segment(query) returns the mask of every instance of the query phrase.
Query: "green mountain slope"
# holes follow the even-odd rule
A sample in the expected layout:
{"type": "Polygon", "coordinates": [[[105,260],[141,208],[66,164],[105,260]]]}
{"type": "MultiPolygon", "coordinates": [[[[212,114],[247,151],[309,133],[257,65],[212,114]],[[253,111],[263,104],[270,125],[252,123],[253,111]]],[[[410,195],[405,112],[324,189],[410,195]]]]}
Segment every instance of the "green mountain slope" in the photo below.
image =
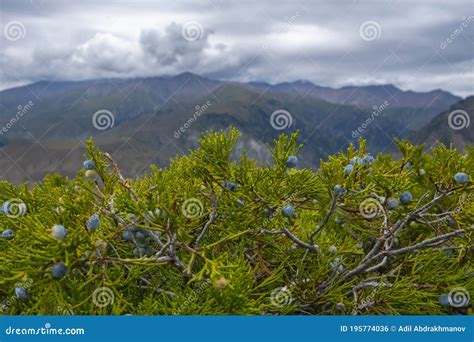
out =
{"type": "Polygon", "coordinates": [[[472,120],[473,120],[474,108],[474,96],[471,96],[457,103],[447,110],[439,114],[430,122],[411,137],[418,143],[425,143],[429,146],[434,144],[439,141],[447,145],[452,144],[455,148],[464,149],[465,147],[474,143],[474,132],[472,120]]]}
{"type": "MultiPolygon", "coordinates": [[[[0,136],[0,166],[3,178],[16,182],[27,180],[35,181],[47,174],[56,171],[69,176],[74,175],[84,152],[83,145],[85,138],[92,136],[103,150],[111,153],[121,164],[126,175],[134,176],[147,170],[149,164],[168,165],[170,159],[178,154],[184,154],[191,148],[195,148],[201,132],[235,126],[243,133],[237,151],[247,150],[251,156],[261,161],[269,161],[270,157],[264,146],[283,132],[300,130],[305,147],[302,153],[302,164],[308,167],[316,166],[320,159],[338,151],[361,137],[367,137],[368,147],[372,153],[388,150],[393,146],[393,137],[403,138],[420,128],[435,116],[432,107],[421,108],[416,105],[403,107],[392,101],[374,118],[372,105],[366,107],[326,101],[310,94],[302,94],[292,88],[284,91],[281,85],[266,87],[262,84],[216,81],[188,73],[171,77],[160,77],[140,79],[109,79],[75,82],[44,82],[0,92],[0,119],[3,126],[10,122],[20,104],[24,107],[30,100],[33,105],[0,136]],[[96,129],[93,121],[94,113],[101,110],[111,111],[113,118],[113,126],[105,130],[96,129]],[[291,125],[282,130],[272,127],[272,113],[279,110],[289,111],[291,118],[291,125]],[[355,136],[354,131],[372,117],[372,122],[355,136]]],[[[375,86],[364,89],[380,102],[385,90],[375,86]]],[[[384,103],[365,100],[378,106],[384,103]]],[[[308,82],[301,82],[305,86],[315,88],[308,82]]],[[[420,94],[421,99],[427,94],[420,94]]]]}

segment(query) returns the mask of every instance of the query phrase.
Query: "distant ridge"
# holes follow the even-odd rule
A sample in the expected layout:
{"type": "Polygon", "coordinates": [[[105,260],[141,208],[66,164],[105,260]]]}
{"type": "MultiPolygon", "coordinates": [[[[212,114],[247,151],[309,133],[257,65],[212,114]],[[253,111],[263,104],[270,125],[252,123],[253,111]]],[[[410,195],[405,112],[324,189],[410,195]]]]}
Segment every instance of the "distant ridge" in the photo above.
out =
{"type": "Polygon", "coordinates": [[[273,85],[262,82],[250,82],[251,85],[261,88],[268,88],[274,91],[281,92],[293,92],[322,99],[333,103],[355,105],[365,107],[370,107],[376,104],[380,104],[387,100],[393,106],[400,107],[423,108],[440,108],[449,106],[461,100],[461,98],[450,93],[439,89],[425,92],[404,91],[391,84],[379,85],[357,86],[346,86],[339,88],[322,87],[316,85],[309,81],[301,80],[293,82],[286,82],[273,85]]]}
{"type": "Polygon", "coordinates": [[[470,96],[465,99],[460,101],[452,106],[447,110],[434,117],[429,123],[418,131],[412,134],[411,138],[418,143],[424,143],[430,146],[439,141],[447,145],[451,144],[458,149],[464,149],[465,147],[474,143],[474,112],[474,96],[470,96]]]}
{"type": "Polygon", "coordinates": [[[357,143],[360,137],[366,138],[371,153],[389,151],[394,139],[408,137],[462,99],[439,89],[425,93],[403,91],[392,85],[350,86],[337,89],[319,86],[304,80],[274,84],[263,81],[245,83],[217,80],[186,72],[173,76],[118,79],[100,79],[79,81],[41,82],[6,90],[0,92],[0,172],[2,178],[17,182],[27,180],[37,180],[52,172],[73,176],[81,164],[84,140],[91,135],[102,149],[112,153],[128,177],[143,173],[151,162],[164,167],[169,164],[170,159],[195,147],[201,132],[235,126],[242,132],[243,138],[238,150],[246,149],[250,156],[261,161],[271,161],[265,146],[280,134],[300,130],[301,142],[305,145],[301,157],[301,165],[312,167],[321,159],[346,147],[351,142],[357,143]],[[98,129],[93,123],[93,114],[104,109],[112,114],[110,127],[98,129]],[[271,122],[272,113],[279,110],[287,111],[290,117],[283,127],[271,122]],[[383,103],[383,110],[367,125],[375,107],[380,108],[383,103]],[[353,132],[359,128],[363,128],[354,139],[353,132]],[[19,106],[23,107],[21,115],[17,115],[19,106]]]}

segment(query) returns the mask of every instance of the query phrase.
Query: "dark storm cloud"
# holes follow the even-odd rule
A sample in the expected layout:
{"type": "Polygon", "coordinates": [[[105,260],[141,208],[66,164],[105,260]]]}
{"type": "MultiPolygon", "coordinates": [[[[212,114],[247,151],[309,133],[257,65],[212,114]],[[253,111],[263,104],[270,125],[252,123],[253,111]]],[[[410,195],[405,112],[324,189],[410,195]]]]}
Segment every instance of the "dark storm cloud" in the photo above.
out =
{"type": "Polygon", "coordinates": [[[4,87],[45,79],[50,80],[113,77],[152,76],[190,71],[209,76],[245,81],[262,80],[273,82],[307,79],[317,84],[336,87],[351,84],[392,83],[404,89],[423,90],[443,88],[460,95],[474,94],[473,44],[474,40],[474,4],[470,1],[378,1],[232,1],[214,0],[192,1],[185,0],[167,1],[95,1],[1,0],[1,21],[2,29],[0,57],[0,86],[4,87]],[[7,36],[12,22],[18,24],[21,38],[7,36]]]}

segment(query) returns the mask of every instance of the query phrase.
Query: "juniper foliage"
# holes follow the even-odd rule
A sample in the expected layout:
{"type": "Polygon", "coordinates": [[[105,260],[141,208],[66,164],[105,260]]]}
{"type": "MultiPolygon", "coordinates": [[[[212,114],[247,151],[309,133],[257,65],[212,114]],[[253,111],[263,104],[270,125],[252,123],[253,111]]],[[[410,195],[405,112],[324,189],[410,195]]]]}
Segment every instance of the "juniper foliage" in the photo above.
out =
{"type": "Polygon", "coordinates": [[[464,154],[442,145],[435,146],[429,154],[405,141],[398,142],[402,156],[398,161],[389,155],[378,155],[373,163],[356,162],[348,175],[344,169],[354,158],[366,156],[365,142],[361,141],[358,150],[353,146],[321,163],[318,172],[307,169],[287,169],[285,162],[289,156],[298,155],[297,134],[282,135],[269,148],[274,162],[270,165],[260,165],[243,154],[235,159],[233,151],[239,137],[238,131],[231,129],[225,132],[207,132],[189,156],[177,157],[166,170],[155,167],[141,178],[125,179],[114,161],[88,141],[88,158],[95,164],[95,170],[81,170],[73,180],[52,174],[33,186],[0,183],[0,200],[7,202],[0,217],[0,230],[14,230],[13,238],[0,240],[0,296],[3,314],[198,314],[377,314],[472,314],[472,305],[440,305],[439,298],[460,287],[468,294],[474,293],[473,242],[474,207],[472,182],[456,184],[452,176],[459,171],[474,175],[474,149],[468,149],[464,154]],[[389,209],[386,199],[397,198],[402,191],[411,191],[413,202],[389,209]],[[59,262],[67,266],[67,274],[60,278],[53,278],[51,268],[59,262]],[[68,232],[61,241],[50,235],[53,225],[63,225],[68,232]],[[286,204],[294,207],[295,217],[285,217],[281,211],[286,204]],[[337,183],[346,191],[338,196],[332,191],[337,183]],[[237,186],[229,190],[229,182],[237,186]]]}

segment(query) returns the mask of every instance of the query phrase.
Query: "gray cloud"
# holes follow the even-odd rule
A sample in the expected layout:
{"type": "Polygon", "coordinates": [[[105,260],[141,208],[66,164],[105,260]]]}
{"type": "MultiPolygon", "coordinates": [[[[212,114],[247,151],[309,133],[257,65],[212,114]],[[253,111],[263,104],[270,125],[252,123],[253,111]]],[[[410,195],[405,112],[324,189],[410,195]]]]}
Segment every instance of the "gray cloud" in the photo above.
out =
{"type": "Polygon", "coordinates": [[[168,1],[103,1],[1,0],[0,87],[7,87],[39,80],[70,80],[103,77],[121,77],[152,76],[190,71],[209,76],[243,81],[262,80],[273,82],[307,79],[317,84],[336,87],[353,84],[392,83],[402,88],[420,91],[442,88],[464,96],[474,93],[474,9],[471,1],[458,1],[450,3],[439,1],[408,2],[393,0],[375,2],[366,0],[333,2],[323,1],[246,1],[236,2],[219,0],[199,1],[184,0],[168,1]],[[22,38],[11,40],[5,32],[11,22],[19,22],[24,29],[22,38]],[[373,38],[360,33],[361,24],[372,21],[373,38]],[[196,37],[183,36],[183,26],[196,23],[192,32],[196,37]]]}
{"type": "Polygon", "coordinates": [[[143,30],[139,39],[142,50],[151,57],[156,64],[166,66],[173,65],[179,62],[184,66],[193,67],[203,58],[203,50],[209,45],[208,40],[209,32],[204,32],[204,29],[196,23],[197,25],[187,38],[186,33],[186,27],[173,23],[166,27],[164,34],[157,29],[143,30]]]}

